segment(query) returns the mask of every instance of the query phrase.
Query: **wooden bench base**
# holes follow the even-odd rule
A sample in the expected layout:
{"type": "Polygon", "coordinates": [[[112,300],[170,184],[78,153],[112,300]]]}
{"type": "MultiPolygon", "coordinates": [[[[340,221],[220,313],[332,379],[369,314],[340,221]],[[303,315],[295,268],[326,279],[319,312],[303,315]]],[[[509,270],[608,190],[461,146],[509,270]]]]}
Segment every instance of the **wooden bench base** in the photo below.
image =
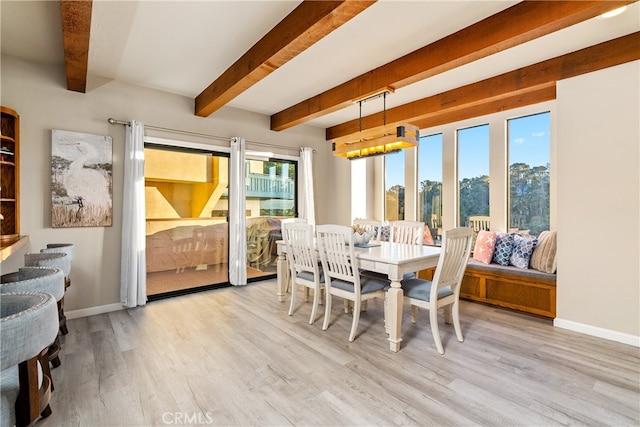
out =
{"type": "MultiPolygon", "coordinates": [[[[515,310],[552,319],[556,317],[556,280],[537,278],[497,271],[482,269],[478,269],[468,266],[462,282],[460,296],[463,299],[515,310]]],[[[430,280],[433,276],[433,269],[420,271],[420,277],[430,280]]]]}
{"type": "Polygon", "coordinates": [[[460,297],[465,299],[485,303],[496,306],[512,309],[553,319],[556,315],[556,281],[539,278],[535,278],[501,272],[496,272],[484,270],[478,270],[468,267],[462,282],[460,297]]]}

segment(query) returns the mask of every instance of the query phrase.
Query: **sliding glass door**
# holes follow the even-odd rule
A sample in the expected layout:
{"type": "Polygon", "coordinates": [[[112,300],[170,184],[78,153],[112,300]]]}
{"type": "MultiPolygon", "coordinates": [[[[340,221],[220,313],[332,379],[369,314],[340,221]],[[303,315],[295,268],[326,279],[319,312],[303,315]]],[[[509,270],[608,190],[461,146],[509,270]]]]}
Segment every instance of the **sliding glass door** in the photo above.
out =
{"type": "Polygon", "coordinates": [[[176,293],[205,286],[228,284],[228,200],[229,164],[228,153],[146,144],[145,149],[146,240],[147,273],[147,296],[176,293]]]}
{"type": "Polygon", "coordinates": [[[296,199],[297,188],[296,184],[297,170],[297,162],[280,159],[261,159],[248,157],[246,163],[246,196],[247,274],[248,280],[276,275],[276,241],[281,239],[281,220],[286,218],[295,217],[297,212],[296,199]]]}

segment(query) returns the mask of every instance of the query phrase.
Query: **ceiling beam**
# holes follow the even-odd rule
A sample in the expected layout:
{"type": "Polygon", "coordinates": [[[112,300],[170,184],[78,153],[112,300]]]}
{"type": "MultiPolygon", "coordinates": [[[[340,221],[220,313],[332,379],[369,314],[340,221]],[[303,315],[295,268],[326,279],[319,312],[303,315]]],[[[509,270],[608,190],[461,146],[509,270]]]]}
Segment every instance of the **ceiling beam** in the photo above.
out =
{"type": "MultiPolygon", "coordinates": [[[[529,92],[538,91],[547,87],[555,87],[556,81],[640,59],[640,31],[586,48],[474,83],[386,110],[386,125],[407,122],[421,126],[431,117],[488,104],[516,96],[522,96],[529,92]]],[[[352,139],[361,131],[372,131],[383,127],[384,120],[383,111],[362,118],[349,121],[326,129],[326,139],[341,142],[352,139]]],[[[485,111],[484,114],[498,111],[485,111]]]]}
{"type": "Polygon", "coordinates": [[[195,98],[195,115],[207,117],[244,91],[268,75],[373,4],[376,0],[370,1],[355,0],[345,1],[303,1],[303,2],[269,32],[195,98]]]}
{"type": "Polygon", "coordinates": [[[86,93],[88,62],[90,32],[91,26],[92,0],[83,0],[79,1],[65,0],[61,0],[60,4],[62,28],[67,87],[68,90],[86,93]]]}
{"type": "Polygon", "coordinates": [[[271,130],[280,131],[350,106],[355,101],[371,93],[377,93],[387,87],[397,89],[515,46],[586,20],[623,5],[632,3],[637,0],[617,1],[603,0],[601,1],[524,1],[402,57],[277,113],[271,116],[271,130]]]}

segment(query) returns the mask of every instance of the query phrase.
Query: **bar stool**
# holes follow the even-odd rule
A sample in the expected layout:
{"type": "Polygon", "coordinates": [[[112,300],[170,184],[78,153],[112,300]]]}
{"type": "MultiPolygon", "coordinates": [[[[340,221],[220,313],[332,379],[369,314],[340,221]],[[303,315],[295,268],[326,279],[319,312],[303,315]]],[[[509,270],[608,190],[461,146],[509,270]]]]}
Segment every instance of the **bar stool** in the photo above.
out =
{"type": "MultiPolygon", "coordinates": [[[[69,255],[62,252],[44,253],[29,253],[25,254],[25,267],[55,267],[61,269],[65,278],[65,284],[68,279],[71,268],[71,261],[69,255]]],[[[66,325],[66,317],[64,314],[64,297],[58,301],[59,306],[60,324],[60,331],[63,336],[69,333],[66,325]]]]}
{"type": "Polygon", "coordinates": [[[55,299],[51,294],[42,292],[3,293],[0,298],[0,342],[0,382],[2,386],[0,419],[3,425],[14,425],[21,426],[32,425],[40,416],[47,417],[52,413],[49,403],[51,396],[51,378],[44,369],[39,373],[40,354],[57,337],[56,306],[55,299]]]}
{"type": "MultiPolygon", "coordinates": [[[[73,243],[49,243],[46,248],[40,250],[41,253],[66,253],[69,257],[70,264],[75,258],[75,247],[73,243]]],[[[65,288],[71,287],[70,275],[67,275],[65,279],[65,288]]]]}
{"type": "MultiPolygon", "coordinates": [[[[45,292],[51,294],[58,303],[58,312],[60,309],[59,301],[64,298],[64,275],[61,269],[54,267],[23,267],[16,272],[4,274],[0,278],[0,293],[4,294],[12,292],[45,292]]],[[[61,347],[58,335],[57,334],[52,344],[48,347],[47,354],[48,361],[55,367],[60,366],[59,351],[61,347]]],[[[58,328],[60,328],[60,313],[58,316],[58,328]]],[[[48,362],[43,369],[48,370],[48,362]]]]}

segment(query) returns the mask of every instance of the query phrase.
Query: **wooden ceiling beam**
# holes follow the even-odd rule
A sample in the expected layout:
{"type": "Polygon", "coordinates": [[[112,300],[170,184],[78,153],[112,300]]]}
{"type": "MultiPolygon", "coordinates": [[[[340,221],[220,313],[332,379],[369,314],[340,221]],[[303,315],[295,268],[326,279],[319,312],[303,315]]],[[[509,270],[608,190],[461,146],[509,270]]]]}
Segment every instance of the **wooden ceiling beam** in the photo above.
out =
{"type": "Polygon", "coordinates": [[[345,1],[313,1],[305,0],[297,7],[195,98],[195,114],[204,117],[208,116],[250,87],[333,31],[373,4],[376,0],[370,1],[355,0],[345,1]]]}
{"type": "Polygon", "coordinates": [[[366,94],[379,92],[386,87],[397,89],[501,51],[562,29],[591,18],[618,7],[632,3],[638,0],[617,1],[603,0],[601,1],[524,1],[402,57],[277,113],[271,116],[271,130],[280,131],[350,106],[355,100],[363,98],[366,94]]]}
{"type": "Polygon", "coordinates": [[[68,90],[85,93],[86,89],[88,68],[89,42],[90,37],[92,6],[92,0],[82,0],[78,1],[68,0],[61,0],[60,4],[66,76],[68,90]]]}
{"type": "MultiPolygon", "coordinates": [[[[527,93],[554,86],[557,81],[640,59],[640,31],[631,34],[509,72],[455,89],[386,110],[386,125],[407,122],[418,125],[423,120],[443,114],[500,101],[515,96],[522,96],[527,93]]],[[[326,140],[342,140],[352,138],[360,132],[360,119],[355,119],[326,129],[326,140]]],[[[362,118],[362,130],[367,131],[382,127],[384,122],[383,111],[362,118]]],[[[485,114],[496,111],[486,111],[485,114]]]]}

